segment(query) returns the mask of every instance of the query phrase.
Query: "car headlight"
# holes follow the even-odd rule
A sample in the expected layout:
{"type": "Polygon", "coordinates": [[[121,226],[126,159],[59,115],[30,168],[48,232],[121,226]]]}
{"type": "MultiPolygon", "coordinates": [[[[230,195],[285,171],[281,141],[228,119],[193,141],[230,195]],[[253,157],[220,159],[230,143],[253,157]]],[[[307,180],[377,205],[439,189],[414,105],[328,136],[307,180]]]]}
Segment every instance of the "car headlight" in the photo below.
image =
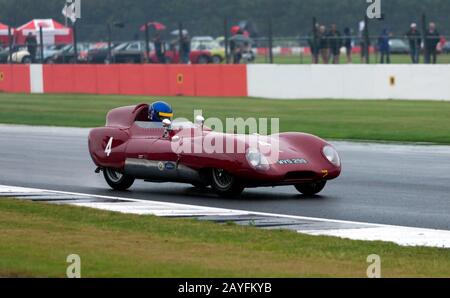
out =
{"type": "Polygon", "coordinates": [[[331,146],[327,145],[322,149],[323,154],[330,163],[337,167],[340,167],[341,165],[341,161],[339,156],[336,150],[331,146]]]}
{"type": "Polygon", "coordinates": [[[249,149],[247,152],[246,157],[249,164],[254,168],[258,170],[268,170],[269,168],[269,163],[266,157],[257,150],[255,149],[249,149]]]}

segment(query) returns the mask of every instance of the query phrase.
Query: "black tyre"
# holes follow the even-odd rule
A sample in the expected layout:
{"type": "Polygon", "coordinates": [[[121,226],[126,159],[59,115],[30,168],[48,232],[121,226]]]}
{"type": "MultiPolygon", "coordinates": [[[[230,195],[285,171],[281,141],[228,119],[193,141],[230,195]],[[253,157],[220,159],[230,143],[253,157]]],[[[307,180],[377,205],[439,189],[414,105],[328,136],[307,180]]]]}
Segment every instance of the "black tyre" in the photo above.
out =
{"type": "Polygon", "coordinates": [[[109,186],[115,190],[123,191],[126,190],[132,186],[135,180],[135,178],[126,175],[121,173],[114,169],[113,169],[108,168],[103,170],[104,177],[109,186]]]}
{"type": "Polygon", "coordinates": [[[24,58],[23,56],[22,63],[25,64],[31,64],[32,62],[32,58],[29,56],[25,56],[24,58]]]}
{"type": "Polygon", "coordinates": [[[244,186],[238,182],[236,178],[222,169],[213,169],[211,172],[211,185],[214,190],[218,194],[223,197],[239,197],[242,193],[244,189],[244,186]]]}
{"type": "Polygon", "coordinates": [[[325,181],[320,181],[318,182],[312,182],[299,184],[295,185],[295,188],[301,193],[305,195],[310,196],[315,195],[321,192],[325,187],[327,182],[325,181]]]}
{"type": "Polygon", "coordinates": [[[203,55],[199,57],[198,60],[198,64],[208,64],[209,62],[209,58],[206,56],[203,55]]]}
{"type": "Polygon", "coordinates": [[[212,57],[212,63],[215,64],[221,64],[222,62],[222,58],[219,56],[216,55],[212,57]]]}

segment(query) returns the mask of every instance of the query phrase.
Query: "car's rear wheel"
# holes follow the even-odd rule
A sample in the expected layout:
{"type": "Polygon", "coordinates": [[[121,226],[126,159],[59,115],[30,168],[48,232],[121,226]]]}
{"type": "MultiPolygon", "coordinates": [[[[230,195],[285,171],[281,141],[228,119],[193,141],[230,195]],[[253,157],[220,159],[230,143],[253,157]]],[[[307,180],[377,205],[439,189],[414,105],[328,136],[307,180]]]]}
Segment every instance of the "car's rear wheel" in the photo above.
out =
{"type": "Polygon", "coordinates": [[[24,58],[23,56],[22,63],[25,64],[30,64],[32,63],[32,59],[31,56],[25,56],[24,58]]]}
{"type": "Polygon", "coordinates": [[[206,56],[203,55],[199,57],[198,60],[198,64],[208,64],[209,62],[209,58],[206,56]]]}
{"type": "Polygon", "coordinates": [[[117,170],[109,168],[107,168],[103,170],[104,177],[109,186],[115,190],[119,190],[121,191],[126,190],[132,186],[135,180],[135,178],[124,174],[117,171],[117,170]]]}
{"type": "Polygon", "coordinates": [[[244,189],[244,185],[240,184],[234,176],[222,169],[213,169],[211,172],[211,185],[215,192],[219,194],[220,196],[227,197],[240,196],[244,189]]]}
{"type": "Polygon", "coordinates": [[[327,181],[318,181],[320,182],[315,182],[303,183],[295,185],[295,188],[301,193],[305,195],[310,196],[315,195],[319,193],[325,188],[327,181]]]}

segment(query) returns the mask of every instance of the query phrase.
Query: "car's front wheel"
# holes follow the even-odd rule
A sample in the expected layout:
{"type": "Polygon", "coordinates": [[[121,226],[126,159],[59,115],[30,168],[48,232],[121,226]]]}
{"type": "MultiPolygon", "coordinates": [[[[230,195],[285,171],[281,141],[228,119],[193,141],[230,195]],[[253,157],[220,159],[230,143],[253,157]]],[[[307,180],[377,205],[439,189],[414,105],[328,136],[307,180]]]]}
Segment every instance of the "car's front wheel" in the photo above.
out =
{"type": "Polygon", "coordinates": [[[310,196],[315,195],[321,192],[325,187],[327,182],[325,181],[318,181],[320,182],[315,182],[303,183],[295,185],[295,188],[301,193],[305,195],[310,196]]]}
{"type": "Polygon", "coordinates": [[[222,169],[213,169],[211,172],[211,185],[215,192],[224,197],[237,197],[241,195],[245,187],[232,175],[222,169]]]}
{"type": "Polygon", "coordinates": [[[221,64],[222,62],[222,58],[219,56],[216,55],[212,57],[212,63],[215,64],[221,64]]]}
{"type": "Polygon", "coordinates": [[[103,170],[104,177],[109,186],[115,190],[123,191],[126,190],[132,186],[135,180],[135,178],[124,174],[117,171],[117,170],[109,168],[107,168],[103,170]]]}

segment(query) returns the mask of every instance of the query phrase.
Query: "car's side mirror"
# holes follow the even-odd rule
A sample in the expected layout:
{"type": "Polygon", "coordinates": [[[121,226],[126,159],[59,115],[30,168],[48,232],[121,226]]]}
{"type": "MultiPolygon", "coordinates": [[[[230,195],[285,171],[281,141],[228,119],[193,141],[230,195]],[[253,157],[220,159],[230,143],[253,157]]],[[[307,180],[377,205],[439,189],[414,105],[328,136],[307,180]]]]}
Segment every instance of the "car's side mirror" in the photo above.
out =
{"type": "Polygon", "coordinates": [[[162,122],[162,123],[164,130],[164,136],[162,137],[166,138],[168,137],[170,132],[172,129],[172,124],[171,120],[167,119],[164,119],[162,122]]]}
{"type": "Polygon", "coordinates": [[[195,120],[196,124],[202,127],[202,129],[205,122],[205,118],[202,115],[198,115],[195,120]]]}

